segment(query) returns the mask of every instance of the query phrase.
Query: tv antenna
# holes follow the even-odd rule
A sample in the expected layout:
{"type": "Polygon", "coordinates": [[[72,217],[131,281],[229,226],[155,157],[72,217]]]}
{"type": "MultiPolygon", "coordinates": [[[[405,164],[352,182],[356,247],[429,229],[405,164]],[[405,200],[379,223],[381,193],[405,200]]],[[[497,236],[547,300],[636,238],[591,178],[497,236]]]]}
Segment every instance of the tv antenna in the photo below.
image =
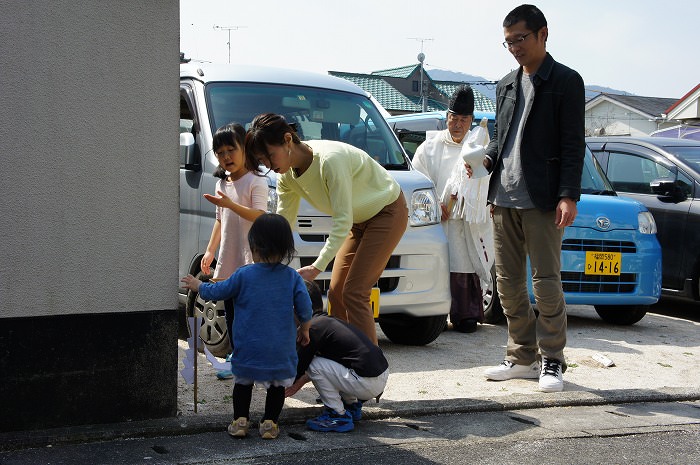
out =
{"type": "Polygon", "coordinates": [[[235,31],[245,27],[247,26],[221,26],[215,25],[212,27],[216,30],[220,30],[227,31],[228,33],[228,43],[227,41],[228,49],[228,62],[230,65],[231,61],[231,31],[235,31]]]}

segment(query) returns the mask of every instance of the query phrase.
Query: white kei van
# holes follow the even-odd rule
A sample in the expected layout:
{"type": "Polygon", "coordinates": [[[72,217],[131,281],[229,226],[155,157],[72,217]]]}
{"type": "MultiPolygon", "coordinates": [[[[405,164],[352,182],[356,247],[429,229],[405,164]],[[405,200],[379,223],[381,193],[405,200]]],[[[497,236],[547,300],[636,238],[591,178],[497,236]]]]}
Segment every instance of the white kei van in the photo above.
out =
{"type": "MultiPolygon", "coordinates": [[[[439,206],[432,182],[412,168],[404,150],[382,115],[383,110],[368,93],[348,81],[327,75],[269,68],[191,63],[181,65],[180,76],[180,275],[200,273],[200,260],[206,248],[215,218],[214,206],[203,198],[203,193],[214,193],[216,180],[212,174],[218,164],[212,149],[212,135],[219,126],[236,121],[247,127],[256,115],[267,112],[282,114],[290,122],[295,124],[302,140],[329,139],[344,141],[363,149],[389,171],[401,185],[409,207],[408,229],[387,264],[378,284],[380,292],[377,321],[385,335],[394,343],[424,345],[436,339],[444,328],[450,303],[446,237],[439,223],[439,206]]],[[[302,202],[294,230],[297,255],[290,266],[296,268],[310,264],[315,260],[331,228],[331,218],[302,202]]],[[[180,304],[187,314],[202,317],[201,337],[215,355],[224,355],[229,347],[222,302],[208,302],[180,287],[180,304]]],[[[275,177],[270,177],[269,184],[268,210],[276,210],[275,177]]],[[[317,283],[326,292],[332,264],[318,276],[317,283]]]]}

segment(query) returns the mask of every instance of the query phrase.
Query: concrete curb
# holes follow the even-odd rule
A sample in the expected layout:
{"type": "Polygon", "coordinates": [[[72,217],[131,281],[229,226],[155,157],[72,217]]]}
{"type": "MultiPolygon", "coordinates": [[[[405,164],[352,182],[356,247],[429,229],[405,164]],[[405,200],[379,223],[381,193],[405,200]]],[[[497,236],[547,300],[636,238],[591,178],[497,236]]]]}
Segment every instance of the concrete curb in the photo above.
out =
{"type": "MultiPolygon", "coordinates": [[[[516,394],[487,398],[463,398],[440,400],[419,400],[372,403],[368,402],[362,412],[367,419],[373,420],[396,417],[412,417],[421,415],[490,412],[553,407],[592,406],[598,405],[628,403],[700,401],[700,388],[682,388],[666,387],[657,390],[638,389],[582,391],[551,393],[516,394]]],[[[81,443],[122,439],[185,435],[211,432],[224,431],[231,420],[230,414],[210,415],[192,415],[139,421],[60,428],[35,431],[0,433],[0,451],[14,450],[62,444],[81,443]]],[[[285,407],[280,420],[284,424],[299,424],[319,413],[320,407],[285,407]]],[[[260,417],[262,413],[254,411],[250,413],[253,419],[260,417]]]]}

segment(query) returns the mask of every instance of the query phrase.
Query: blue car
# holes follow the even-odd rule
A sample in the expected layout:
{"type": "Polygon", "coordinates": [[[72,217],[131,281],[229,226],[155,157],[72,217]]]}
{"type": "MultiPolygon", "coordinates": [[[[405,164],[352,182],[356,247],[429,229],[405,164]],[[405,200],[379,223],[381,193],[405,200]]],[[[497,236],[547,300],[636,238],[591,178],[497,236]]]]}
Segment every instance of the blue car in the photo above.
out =
{"type": "MultiPolygon", "coordinates": [[[[582,176],[582,195],[578,205],[578,215],[573,225],[565,229],[562,246],[561,261],[561,273],[563,290],[567,304],[592,305],[602,319],[613,324],[630,325],[642,319],[650,306],[658,301],[661,291],[662,263],[660,246],[656,236],[657,228],[653,217],[646,207],[640,202],[618,196],[598,163],[587,147],[582,176]]],[[[430,112],[386,118],[402,143],[409,140],[410,148],[416,148],[425,138],[425,131],[442,128],[434,126],[435,116],[445,118],[445,113],[430,112]],[[425,127],[420,131],[420,121],[426,121],[425,127]]],[[[483,285],[486,323],[500,323],[504,321],[503,311],[495,287],[495,277],[492,269],[492,285],[483,285]]],[[[528,282],[531,301],[534,303],[531,278],[528,282]]]]}

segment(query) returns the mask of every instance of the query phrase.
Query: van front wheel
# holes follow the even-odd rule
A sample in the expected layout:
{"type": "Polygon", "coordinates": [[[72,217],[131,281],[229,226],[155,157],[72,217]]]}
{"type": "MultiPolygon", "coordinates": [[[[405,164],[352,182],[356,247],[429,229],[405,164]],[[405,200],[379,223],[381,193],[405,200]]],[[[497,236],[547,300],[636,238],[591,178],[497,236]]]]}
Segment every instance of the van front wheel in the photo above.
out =
{"type": "MultiPolygon", "coordinates": [[[[225,315],[224,301],[211,301],[203,299],[196,291],[189,290],[188,295],[186,312],[188,317],[198,317],[200,325],[199,335],[201,340],[213,355],[219,357],[226,357],[231,351],[231,346],[228,333],[225,315]]],[[[198,273],[197,278],[204,282],[209,280],[212,277],[203,273],[198,273]]]]}
{"type": "Polygon", "coordinates": [[[378,320],[380,327],[389,340],[394,343],[398,344],[418,346],[427,344],[434,341],[442,332],[445,327],[447,319],[447,315],[443,315],[424,317],[412,317],[407,315],[397,314],[390,314],[388,315],[380,316],[378,320]]]}

